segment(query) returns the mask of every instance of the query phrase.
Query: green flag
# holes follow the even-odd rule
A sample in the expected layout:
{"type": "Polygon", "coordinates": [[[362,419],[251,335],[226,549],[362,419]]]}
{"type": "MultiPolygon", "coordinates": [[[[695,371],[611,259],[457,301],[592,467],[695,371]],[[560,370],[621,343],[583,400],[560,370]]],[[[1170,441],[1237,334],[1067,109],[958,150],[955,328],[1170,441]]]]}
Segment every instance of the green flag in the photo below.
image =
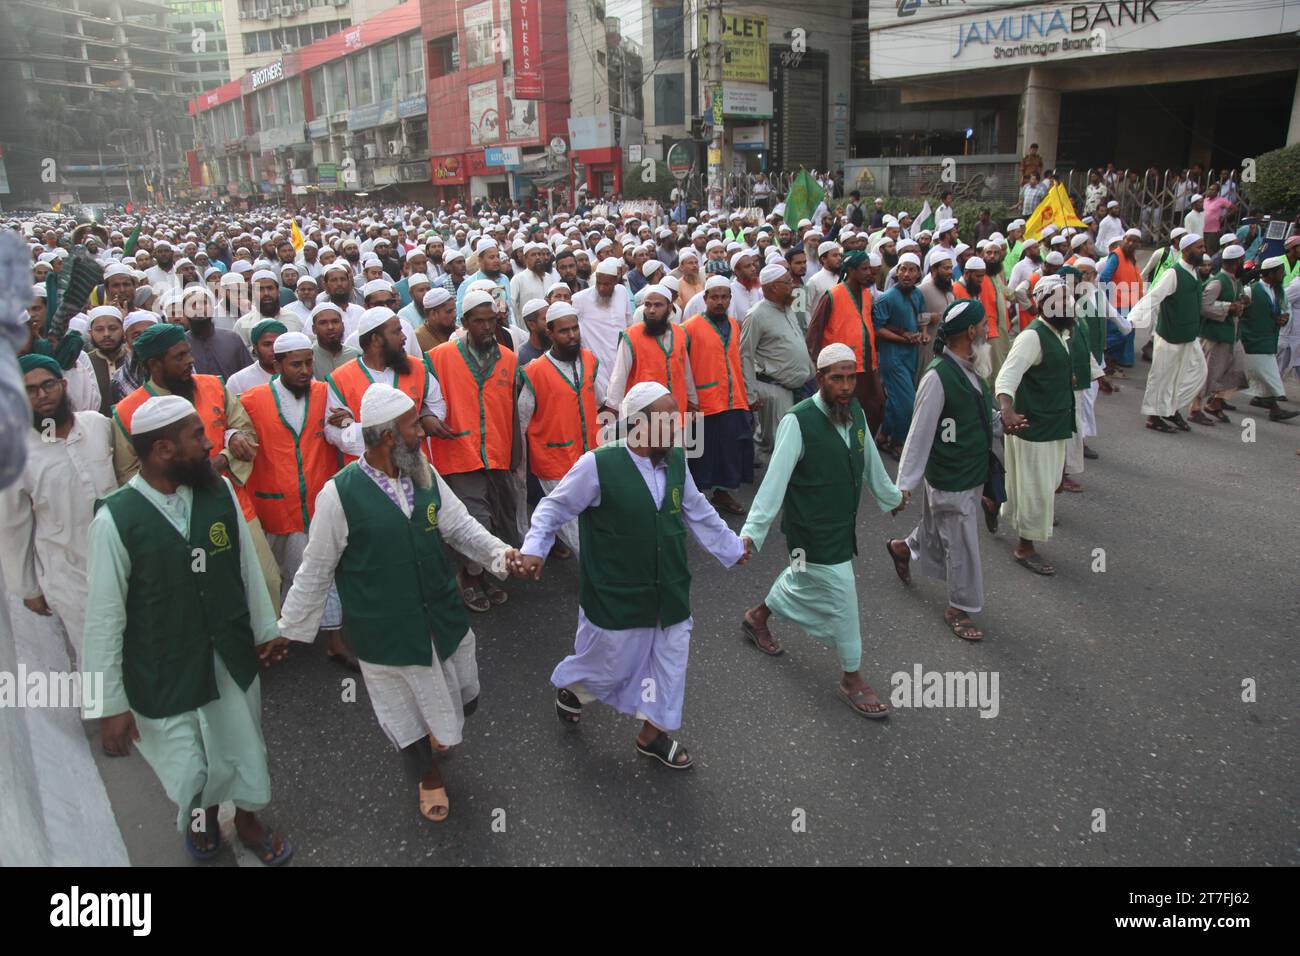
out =
{"type": "Polygon", "coordinates": [[[812,176],[805,170],[801,169],[792,182],[785,201],[784,220],[794,228],[801,219],[811,219],[813,213],[824,198],[824,191],[812,176]]]}
{"type": "Polygon", "coordinates": [[[124,246],[123,253],[124,258],[131,257],[134,253],[135,247],[140,235],[141,231],[142,220],[139,220],[136,226],[126,241],[124,246]]]}

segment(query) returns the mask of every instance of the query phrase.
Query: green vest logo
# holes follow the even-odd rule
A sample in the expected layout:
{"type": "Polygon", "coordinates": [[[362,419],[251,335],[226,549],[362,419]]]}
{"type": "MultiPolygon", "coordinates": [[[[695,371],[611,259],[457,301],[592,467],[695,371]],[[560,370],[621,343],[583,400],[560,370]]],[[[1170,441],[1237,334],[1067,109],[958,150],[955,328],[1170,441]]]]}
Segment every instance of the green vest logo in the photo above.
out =
{"type": "Polygon", "coordinates": [[[431,530],[437,528],[437,505],[431,502],[426,509],[426,515],[429,527],[427,530],[431,530]]]}
{"type": "Polygon", "coordinates": [[[865,430],[860,427],[857,431],[857,436],[858,450],[863,451],[865,447],[865,430]]]}
{"type": "Polygon", "coordinates": [[[227,529],[223,522],[217,521],[210,526],[208,537],[215,550],[213,553],[220,553],[230,548],[230,541],[227,529]]]}
{"type": "Polygon", "coordinates": [[[672,509],[673,513],[681,513],[681,498],[682,496],[680,488],[674,488],[672,491],[672,509]]]}

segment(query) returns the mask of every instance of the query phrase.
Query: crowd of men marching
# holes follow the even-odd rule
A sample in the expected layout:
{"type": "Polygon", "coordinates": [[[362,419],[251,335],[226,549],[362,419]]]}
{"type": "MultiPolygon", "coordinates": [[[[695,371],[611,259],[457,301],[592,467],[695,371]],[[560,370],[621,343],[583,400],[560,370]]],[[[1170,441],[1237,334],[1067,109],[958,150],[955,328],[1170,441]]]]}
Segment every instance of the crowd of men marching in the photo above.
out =
{"type": "Polygon", "coordinates": [[[28,235],[35,284],[19,363],[32,412],[25,473],[0,495],[0,549],[5,580],[32,613],[59,618],[73,666],[105,675],[101,744],[110,755],[143,754],[175,804],[189,853],[206,860],[220,851],[217,805],[232,800],[238,837],[271,866],[291,857],[292,845],[256,816],[271,801],[257,674],[295,643],[322,639],[332,660],[362,674],[380,727],[406,760],[424,817],[444,821],[451,809],[437,754],[457,744],[480,696],[472,620],[509,601],[508,577],[539,578],[547,560],[577,560],[581,577],[575,648],[553,671],[557,717],[574,725],[593,701],[637,719],[636,751],[678,771],[693,764],[679,740],[692,619],[686,533],[727,568],[763,549],[778,518],[789,560],[761,603],[736,615],[745,635],[764,655],[782,654],[772,615],[831,646],[840,660],[835,694],[863,718],[889,714],[865,679],[853,562],[863,485],[881,510],[897,513],[919,498],[912,534],[885,542],[889,562],[906,584],[913,565],[948,584],[944,621],[958,639],[979,641],[983,593],[978,526],[1011,528],[1016,562],[1040,576],[1055,572],[1037,548],[1052,537],[1056,494],[1080,491],[1099,399],[1135,362],[1135,329],[1154,327],[1143,413],[1150,430],[1174,434],[1225,422],[1240,389],[1275,422],[1290,418],[1282,376],[1300,369],[1300,337],[1290,316],[1300,289],[1300,237],[1281,255],[1254,262],[1230,232],[1215,250],[1183,229],[1139,266],[1137,231],[1117,221],[1026,237],[1020,219],[968,246],[951,217],[914,232],[906,214],[873,216],[873,226],[722,215],[674,227],[633,218],[471,216],[459,207],[303,213],[170,211],[92,229],[54,220],[12,223],[28,235]],[[758,483],[748,507],[737,491],[758,483]]]}

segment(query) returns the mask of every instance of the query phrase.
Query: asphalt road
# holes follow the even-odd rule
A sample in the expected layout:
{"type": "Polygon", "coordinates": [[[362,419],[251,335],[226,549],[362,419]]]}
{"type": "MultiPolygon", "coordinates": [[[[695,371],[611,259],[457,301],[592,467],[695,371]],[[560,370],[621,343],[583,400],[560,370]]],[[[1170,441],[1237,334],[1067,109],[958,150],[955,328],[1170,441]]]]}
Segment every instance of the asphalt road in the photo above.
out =
{"type": "MultiPolygon", "coordinates": [[[[898,708],[884,723],[861,720],[833,695],[838,667],[833,651],[783,624],[784,658],[763,657],[740,636],[739,615],[763,596],[784,560],[779,537],[747,567],[727,572],[692,545],[694,634],[682,739],[697,760],[694,770],[678,774],[635,754],[636,721],[592,704],[575,731],[555,719],[549,673],[571,648],[576,612],[575,562],[549,562],[541,582],[510,582],[507,605],[474,618],[484,690],[462,747],[443,765],[453,809],[443,825],[423,821],[399,757],[378,728],[362,685],[353,704],[342,701],[344,672],[326,661],[323,646],[303,649],[264,677],[264,729],[270,753],[275,800],[265,816],[296,844],[296,865],[399,864],[1018,864],[1023,865],[1296,864],[1297,802],[1297,552],[1300,427],[1255,418],[1255,442],[1243,442],[1239,408],[1232,425],[1167,436],[1144,430],[1138,409],[1146,366],[1140,364],[1119,394],[1099,400],[1099,459],[1080,477],[1085,493],[1059,496],[1057,536],[1041,550],[1059,569],[1054,579],[1034,576],[1013,562],[1008,534],[982,535],[987,608],[977,619],[988,635],[978,646],[958,641],[942,625],[943,585],[915,574],[910,590],[897,581],[880,542],[911,530],[917,506],[894,519],[863,502],[856,564],[867,678],[884,696],[896,671],[972,671],[998,675],[998,715],[983,719],[974,708],[898,708]],[[1246,680],[1254,681],[1256,702],[1241,700],[1246,680]],[[1093,571],[1095,549],[1104,549],[1105,572],[1093,571]]],[[[137,754],[126,760],[98,758],[133,863],[187,863],[169,804],[137,754]]]]}

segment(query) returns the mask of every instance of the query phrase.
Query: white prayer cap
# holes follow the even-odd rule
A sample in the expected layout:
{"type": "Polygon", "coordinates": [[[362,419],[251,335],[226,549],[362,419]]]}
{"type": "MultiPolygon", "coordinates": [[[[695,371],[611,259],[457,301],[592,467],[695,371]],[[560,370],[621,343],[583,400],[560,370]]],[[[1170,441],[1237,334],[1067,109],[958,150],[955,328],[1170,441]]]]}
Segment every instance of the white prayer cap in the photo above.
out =
{"type": "Polygon", "coordinates": [[[1186,234],[1187,230],[1182,227],[1175,227],[1171,230],[1170,235],[1171,241],[1177,241],[1180,236],[1186,234]]]}
{"type": "Polygon", "coordinates": [[[919,244],[915,241],[909,238],[897,243],[896,248],[899,253],[903,252],[909,249],[915,249],[919,248],[919,244]]]}
{"type": "Polygon", "coordinates": [[[618,276],[620,267],[619,260],[615,259],[611,257],[601,261],[595,269],[595,275],[601,275],[618,276]]]}
{"type": "Polygon", "coordinates": [[[1106,205],[1107,209],[1114,208],[1119,208],[1120,203],[1116,200],[1109,200],[1106,205]]]}
{"type": "Polygon", "coordinates": [[[570,291],[567,283],[561,280],[551,284],[544,292],[548,296],[558,289],[565,289],[566,291],[570,291]]]}
{"type": "Polygon", "coordinates": [[[708,252],[715,248],[725,248],[725,244],[719,239],[715,239],[707,241],[705,251],[708,252]]]}
{"type": "Polygon", "coordinates": [[[1141,240],[1142,234],[1140,230],[1136,228],[1131,228],[1125,231],[1124,236],[1135,238],[1141,240]]]}
{"type": "Polygon", "coordinates": [[[69,331],[76,331],[84,336],[89,333],[90,319],[85,313],[78,313],[70,318],[68,324],[69,331]]]}
{"type": "Polygon", "coordinates": [[[1041,237],[1045,239],[1053,235],[1058,231],[1055,226],[1050,224],[1042,228],[1041,237]]]}
{"type": "Polygon", "coordinates": [[[368,333],[381,326],[390,319],[395,318],[397,314],[386,306],[379,306],[364,311],[357,325],[357,332],[358,336],[368,333]]]}
{"type": "Polygon", "coordinates": [[[918,268],[919,270],[921,263],[919,257],[911,252],[902,254],[899,258],[897,265],[910,264],[918,268]]]}
{"type": "Polygon", "coordinates": [[[608,238],[603,238],[597,242],[594,251],[598,253],[613,246],[613,241],[608,238]]]}
{"type": "Polygon", "coordinates": [[[325,276],[332,272],[341,272],[347,275],[351,275],[351,267],[345,262],[337,262],[329,264],[325,268],[320,275],[325,276]]]}
{"type": "Polygon", "coordinates": [[[868,255],[868,266],[875,268],[880,268],[883,263],[881,256],[875,252],[870,252],[868,255]]]}
{"type": "Polygon", "coordinates": [[[678,254],[679,263],[687,259],[693,260],[697,262],[699,261],[699,253],[694,249],[689,247],[678,254]]]}
{"type": "Polygon", "coordinates": [[[657,271],[663,269],[664,265],[661,261],[656,258],[652,258],[643,263],[641,270],[642,274],[647,278],[651,276],[657,271]]]}
{"type": "Polygon", "coordinates": [[[955,256],[951,250],[947,250],[940,246],[931,250],[928,260],[931,271],[939,264],[945,262],[951,262],[955,260],[955,256]]]}
{"type": "Polygon", "coordinates": [[[409,275],[407,278],[408,289],[412,289],[419,285],[431,285],[431,280],[426,274],[417,272],[409,275]]]}
{"type": "Polygon", "coordinates": [[[1031,246],[1037,247],[1039,243],[1037,239],[1031,237],[1025,239],[1022,245],[1022,249],[1027,249],[1031,246]]]}
{"type": "Polygon", "coordinates": [[[1060,266],[1064,264],[1064,256],[1059,252],[1055,251],[1051,251],[1044,257],[1044,261],[1049,264],[1060,266]]]}
{"type": "Polygon", "coordinates": [[[662,297],[671,304],[673,300],[673,294],[661,284],[653,284],[645,286],[641,293],[642,300],[649,295],[654,294],[662,297]]]}
{"type": "Polygon", "coordinates": [[[570,316],[577,317],[576,309],[569,303],[560,301],[549,305],[547,312],[546,321],[548,326],[558,319],[564,317],[570,316]]]}
{"type": "Polygon", "coordinates": [[[970,249],[971,247],[964,243],[959,242],[957,246],[954,247],[954,256],[960,256],[960,254],[970,249]]]}
{"type": "Polygon", "coordinates": [[[743,249],[733,254],[730,261],[730,267],[733,272],[741,261],[754,255],[754,250],[743,249]]]}
{"type": "Polygon", "coordinates": [[[47,289],[44,283],[32,285],[32,295],[37,298],[45,299],[47,296],[47,289]]]}
{"type": "Polygon", "coordinates": [[[452,249],[444,253],[443,260],[444,265],[448,264],[454,260],[459,259],[464,260],[465,258],[463,251],[452,249]]]}
{"type": "Polygon", "coordinates": [[[479,290],[474,290],[467,293],[462,299],[461,308],[462,315],[466,314],[473,308],[483,305],[494,305],[494,298],[490,292],[479,290]]]}
{"type": "Polygon", "coordinates": [[[315,277],[308,274],[304,274],[295,282],[295,287],[300,287],[306,283],[309,283],[313,285],[317,284],[315,277]]]}
{"type": "Polygon", "coordinates": [[[522,317],[526,317],[540,310],[547,308],[548,304],[545,299],[535,298],[527,301],[522,308],[522,317]]]}
{"type": "Polygon", "coordinates": [[[263,269],[254,272],[252,278],[253,283],[264,280],[273,282],[278,284],[279,280],[275,274],[269,270],[263,269]]]}
{"type": "Polygon", "coordinates": [[[115,263],[104,270],[104,277],[105,279],[122,275],[126,275],[134,277],[135,270],[124,264],[120,263],[115,263]]]}
{"type": "Polygon", "coordinates": [[[957,227],[957,219],[948,218],[939,221],[935,230],[940,234],[945,233],[957,227]]]}
{"type": "Polygon", "coordinates": [[[393,291],[393,286],[387,279],[375,279],[367,282],[362,286],[361,291],[363,299],[373,294],[380,292],[389,292],[393,291]]]}
{"type": "Polygon", "coordinates": [[[802,239],[805,244],[810,240],[814,238],[819,239],[819,240],[824,238],[823,233],[817,229],[809,229],[803,235],[802,239]]]}
{"type": "Polygon", "coordinates": [[[1019,229],[1023,229],[1027,222],[1023,219],[1016,219],[1008,224],[1008,230],[1019,229]]]}
{"type": "Polygon", "coordinates": [[[667,275],[660,280],[659,285],[669,290],[675,294],[679,291],[680,286],[678,277],[667,275]]]}
{"type": "Polygon", "coordinates": [[[897,228],[899,225],[899,220],[893,216],[885,216],[883,219],[883,228],[897,228]]]}
{"type": "Polygon", "coordinates": [[[973,256],[968,259],[963,267],[963,272],[968,272],[973,270],[984,271],[987,267],[983,259],[977,256],[973,256]]]}
{"type": "Polygon", "coordinates": [[[91,321],[97,318],[110,316],[122,320],[121,312],[114,306],[110,305],[102,305],[91,309],[88,316],[91,321]]]}
{"type": "Polygon", "coordinates": [[[342,316],[343,310],[327,298],[318,304],[312,309],[311,314],[312,319],[327,311],[332,311],[342,316]]]}
{"type": "Polygon", "coordinates": [[[161,248],[171,249],[172,247],[170,243],[166,240],[160,239],[154,243],[154,248],[157,249],[163,249],[161,248]]]}
{"type": "Polygon", "coordinates": [[[146,434],[160,429],[197,413],[194,405],[179,395],[152,396],[138,407],[131,419],[131,436],[146,434]]]}
{"type": "Polygon", "coordinates": [[[439,287],[432,288],[423,296],[422,303],[425,309],[437,308],[451,300],[452,296],[445,288],[439,287]]]}
{"type": "Polygon", "coordinates": [[[1228,246],[1222,250],[1222,259],[1226,260],[1243,258],[1245,254],[1245,250],[1241,245],[1234,244],[1228,246]]]}
{"type": "Polygon", "coordinates": [[[1086,233],[1079,233],[1071,238],[1070,243],[1072,249],[1077,249],[1087,242],[1091,239],[1090,235],[1086,233]]]}
{"type": "Polygon", "coordinates": [[[1179,250],[1184,250],[1195,243],[1201,241],[1202,237],[1194,233],[1188,232],[1179,241],[1179,250]]]}
{"type": "Polygon", "coordinates": [[[1034,298],[1040,302],[1054,291],[1065,286],[1065,278],[1059,274],[1054,274],[1041,277],[1035,286],[1033,292],[1034,298]]]}
{"type": "Polygon", "coordinates": [[[824,241],[818,245],[817,254],[819,259],[823,256],[830,252],[837,251],[842,251],[842,248],[838,242],[832,241],[824,241]]]}
{"type": "Polygon", "coordinates": [[[665,386],[655,381],[641,381],[629,389],[620,406],[621,417],[627,418],[636,413],[641,411],[660,398],[671,394],[665,386]]]}
{"type": "MultiPolygon", "coordinates": [[[[142,310],[137,310],[129,313],[123,323],[124,330],[140,325],[154,324],[158,322],[158,318],[156,314],[142,310]]],[[[92,321],[97,317],[96,313],[101,309],[110,308],[101,306],[91,312],[92,321]]]]}
{"type": "Polygon", "coordinates": [[[723,276],[714,274],[707,279],[705,285],[705,291],[716,288],[724,288],[730,291],[731,285],[730,280],[723,276]]]}
{"type": "Polygon", "coordinates": [[[273,343],[273,354],[279,355],[294,351],[311,350],[313,346],[309,337],[300,332],[287,332],[279,335],[273,343]]]}
{"type": "Polygon", "coordinates": [[[362,397],[360,411],[360,423],[364,429],[383,425],[400,417],[415,406],[413,399],[403,391],[383,383],[374,383],[367,388],[362,397]]]}
{"type": "Polygon", "coordinates": [[[836,342],[824,347],[818,354],[816,366],[820,370],[841,362],[848,362],[856,364],[856,357],[852,349],[844,343],[836,342]]]}
{"type": "Polygon", "coordinates": [[[1261,264],[1260,268],[1262,272],[1266,272],[1286,264],[1286,257],[1283,255],[1266,258],[1261,264]]]}
{"type": "Polygon", "coordinates": [[[1107,245],[1108,250],[1121,243],[1125,238],[1123,234],[1113,236],[1108,240],[1107,245]]]}
{"type": "Polygon", "coordinates": [[[1204,197],[1199,193],[1193,195],[1190,200],[1191,203],[1194,203],[1203,199],[1204,197]]]}
{"type": "Polygon", "coordinates": [[[1049,241],[1052,246],[1060,245],[1065,246],[1068,241],[1067,236],[1063,233],[1051,237],[1049,241]]]}
{"type": "Polygon", "coordinates": [[[1075,259],[1074,267],[1081,270],[1086,268],[1091,269],[1097,269],[1097,264],[1095,260],[1089,257],[1082,256],[1075,259]]]}
{"type": "Polygon", "coordinates": [[[241,274],[254,271],[253,265],[245,260],[236,260],[231,267],[231,271],[241,274]]]}
{"type": "Polygon", "coordinates": [[[765,266],[759,273],[759,279],[760,285],[766,285],[779,280],[788,274],[788,270],[783,261],[779,262],[774,262],[765,266]]]}

